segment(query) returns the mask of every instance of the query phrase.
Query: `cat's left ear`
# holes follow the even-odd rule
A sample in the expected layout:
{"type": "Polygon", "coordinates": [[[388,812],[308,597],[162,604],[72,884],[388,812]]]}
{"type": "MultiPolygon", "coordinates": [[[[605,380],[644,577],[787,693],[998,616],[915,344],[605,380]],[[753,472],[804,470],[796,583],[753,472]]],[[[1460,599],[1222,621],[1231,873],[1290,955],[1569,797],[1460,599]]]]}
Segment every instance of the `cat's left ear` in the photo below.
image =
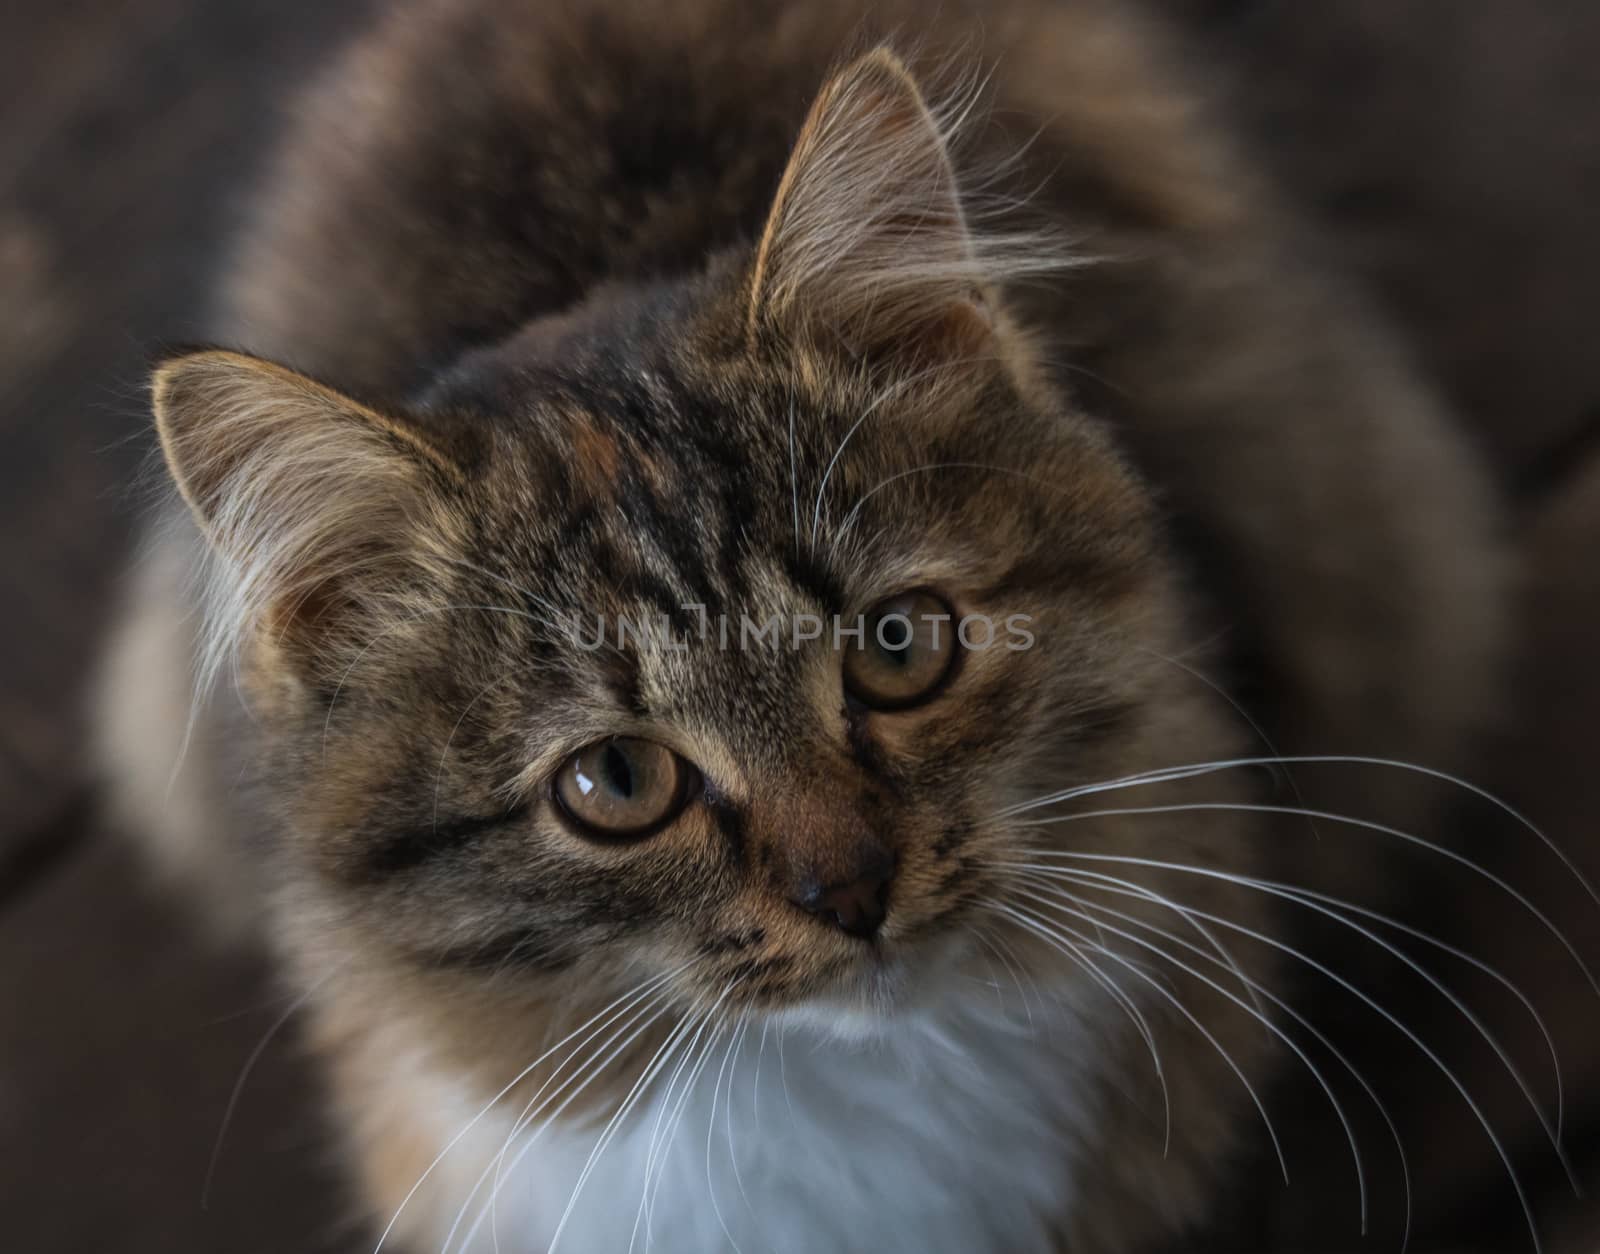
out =
{"type": "Polygon", "coordinates": [[[993,332],[986,275],[966,217],[944,134],[906,66],[891,52],[880,48],[852,63],[825,84],[801,130],[759,244],[750,290],[749,323],[752,333],[768,326],[842,344],[851,352],[866,353],[885,348],[940,353],[977,351],[993,332]]]}

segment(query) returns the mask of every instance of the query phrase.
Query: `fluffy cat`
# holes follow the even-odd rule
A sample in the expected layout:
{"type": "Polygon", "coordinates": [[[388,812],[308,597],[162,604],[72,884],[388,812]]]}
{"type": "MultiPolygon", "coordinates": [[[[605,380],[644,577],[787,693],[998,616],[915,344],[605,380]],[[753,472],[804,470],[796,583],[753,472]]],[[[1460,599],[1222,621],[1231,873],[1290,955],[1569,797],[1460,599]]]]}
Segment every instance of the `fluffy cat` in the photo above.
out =
{"type": "Polygon", "coordinates": [[[1356,801],[1306,763],[1288,781],[1229,763],[1291,752],[1458,762],[1492,693],[1501,605],[1493,510],[1475,464],[1377,318],[1316,266],[1271,188],[1206,107],[1163,32],[1122,3],[852,4],[429,2],[397,6],[305,102],[222,284],[217,348],[170,356],[152,381],[160,444],[187,509],[168,510],[141,568],[106,687],[105,750],[125,813],[222,925],[264,930],[301,997],[373,1229],[391,1249],[1139,1250],[1200,1223],[1262,1126],[1259,1087],[1301,1048],[1283,950],[1295,912],[1260,884],[1307,879],[1344,893],[1384,879],[1384,865],[1309,829],[1301,805],[1403,827],[1426,819],[1438,798],[1416,771],[1370,772],[1356,801]],[[979,619],[1028,634],[987,642],[954,626],[979,619]]]}

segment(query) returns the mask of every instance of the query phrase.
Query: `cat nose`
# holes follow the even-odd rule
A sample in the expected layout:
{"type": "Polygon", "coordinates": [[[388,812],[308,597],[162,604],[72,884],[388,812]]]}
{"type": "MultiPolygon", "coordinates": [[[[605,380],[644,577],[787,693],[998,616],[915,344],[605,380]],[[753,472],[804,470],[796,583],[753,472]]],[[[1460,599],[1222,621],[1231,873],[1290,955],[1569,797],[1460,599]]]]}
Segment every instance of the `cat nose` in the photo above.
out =
{"type": "Polygon", "coordinates": [[[849,935],[864,940],[872,940],[885,920],[894,867],[893,855],[884,855],[862,868],[854,878],[825,885],[814,882],[792,898],[796,905],[849,935]]]}

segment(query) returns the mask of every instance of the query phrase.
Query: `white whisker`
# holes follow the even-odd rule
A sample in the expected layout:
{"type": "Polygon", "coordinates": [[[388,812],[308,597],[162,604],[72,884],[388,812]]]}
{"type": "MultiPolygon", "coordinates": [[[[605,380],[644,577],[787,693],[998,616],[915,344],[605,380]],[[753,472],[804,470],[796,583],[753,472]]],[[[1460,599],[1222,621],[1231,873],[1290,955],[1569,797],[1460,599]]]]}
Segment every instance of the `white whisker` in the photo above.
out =
{"type": "Polygon", "coordinates": [[[322,754],[326,761],[328,741],[335,709],[353,671],[380,641],[395,631],[414,625],[424,619],[443,613],[472,611],[503,614],[547,626],[554,626],[537,616],[509,607],[487,604],[470,604],[464,603],[431,607],[389,624],[372,635],[341,673],[330,698],[322,735],[322,754]]]}
{"type": "Polygon", "coordinates": [[[568,1107],[672,1007],[669,998],[658,992],[642,1005],[627,1012],[627,1017],[564,1079],[559,1073],[577,1057],[587,1040],[573,1049],[523,1108],[496,1155],[487,1164],[456,1214],[441,1250],[447,1251],[475,1196],[492,1176],[490,1196],[462,1242],[462,1250],[470,1244],[486,1216],[490,1223],[492,1240],[498,1245],[496,1206],[500,1190],[509,1176],[543,1134],[568,1107]],[[507,1163],[506,1157],[519,1134],[557,1098],[561,1099],[507,1163]],[[545,1095],[553,1083],[556,1087],[545,1095]]]}
{"type": "Polygon", "coordinates": [[[302,1009],[325,984],[342,970],[346,963],[342,962],[292,1001],[268,1028],[247,1057],[229,1094],[212,1149],[202,1187],[200,1202],[202,1211],[206,1209],[223,1144],[245,1087],[256,1066],[271,1042],[297,1012],[302,1009]]]}
{"type": "Polygon", "coordinates": [[[506,676],[497,676],[486,684],[466,703],[446,739],[440,754],[433,793],[432,822],[433,829],[437,834],[440,794],[443,776],[448,758],[450,747],[469,713],[479,700],[495,687],[506,681],[506,676]]]}
{"type": "MultiPolygon", "coordinates": [[[[547,1254],[553,1254],[576,1206],[583,1189],[603,1153],[644,1092],[659,1069],[659,1063],[641,1074],[624,1100],[609,1120],[584,1166],[550,1242],[547,1254]]],[[[714,1014],[738,982],[734,981],[726,988],[709,1013],[714,1014]]]]}
{"type": "MultiPolygon", "coordinates": [[[[492,1243],[498,1254],[499,1246],[497,1202],[507,1174],[515,1168],[548,1128],[638,1040],[671,1010],[671,1002],[664,996],[651,1001],[592,1052],[591,1057],[545,1098],[540,1096],[556,1076],[551,1076],[524,1108],[494,1159],[494,1179],[487,1205],[492,1243]],[[505,1157],[516,1138],[557,1096],[562,1099],[544,1118],[539,1128],[526,1140],[507,1167],[505,1157]]],[[[476,1222],[462,1245],[469,1245],[478,1225],[476,1222]]]]}
{"type": "Polygon", "coordinates": [[[379,1254],[407,1205],[440,1163],[490,1110],[550,1056],[582,1034],[601,1018],[627,1003],[634,1004],[691,966],[692,960],[673,970],[650,978],[615,1000],[548,1049],[521,1071],[479,1110],[446,1144],[407,1192],[382,1232],[372,1254],[379,1254]]]}
{"type": "MultiPolygon", "coordinates": [[[[1228,882],[1297,904],[1352,930],[1398,960],[1442,996],[1473,1027],[1503,1065],[1529,1105],[1576,1189],[1576,1176],[1561,1145],[1558,1131],[1552,1128],[1531,1087],[1505,1049],[1471,1009],[1450,988],[1389,941],[1320,901],[1348,907],[1348,903],[1319,894],[1307,893],[1292,885],[1251,877],[1222,873],[1228,882]]],[[[1210,920],[1296,957],[1352,993],[1432,1055],[1414,1035],[1372,999],[1329,968],[1277,941],[1234,922],[1222,920],[1192,907],[1182,907],[1185,913],[1210,920]]],[[[1458,950],[1373,911],[1357,910],[1456,954],[1509,987],[1503,976],[1458,950]]],[[[1015,866],[1054,878],[1070,878],[1082,884],[1085,879],[1106,879],[1119,884],[1127,882],[1088,871],[1067,871],[1044,865],[1022,863],[1015,866]]],[[[1188,868],[1192,874],[1204,874],[1204,868],[1188,868]]],[[[1545,1039],[1553,1053],[1555,1047],[1546,1032],[1545,1039]]],[[[1535,1020],[1543,1029],[1543,1023],[1535,1011],[1535,1020]]]]}
{"type": "Polygon", "coordinates": [[[672,1106],[675,1087],[680,1076],[693,1057],[695,1049],[710,1015],[708,1010],[699,1010],[684,1018],[672,1038],[661,1048],[660,1057],[667,1061],[676,1053],[678,1060],[667,1080],[665,1089],[659,1101],[657,1113],[647,1148],[639,1206],[629,1244],[630,1254],[645,1219],[653,1168],[656,1161],[663,1124],[672,1106]]]}
{"type": "Polygon", "coordinates": [[[761,1067],[771,1020],[763,1015],[761,1036],[758,1043],[757,1056],[752,1083],[752,1124],[757,1139],[762,1140],[760,1116],[760,1087],[761,1067]]]}
{"type": "Polygon", "coordinates": [[[1520,811],[1493,793],[1451,773],[1416,763],[1373,756],[1320,754],[1274,755],[1264,757],[1242,757],[1187,764],[1135,774],[1115,780],[1077,787],[1009,807],[999,812],[1001,817],[1103,791],[1187,778],[1242,767],[1288,765],[1361,765],[1399,770],[1446,783],[1470,793],[1496,808],[1538,839],[1563,865],[1599,907],[1600,893],[1575,862],[1558,844],[1520,811]]]}
{"type": "Polygon", "coordinates": [[[791,395],[788,410],[788,435],[795,556],[798,560],[800,552],[800,511],[798,493],[798,477],[796,453],[796,399],[791,395]]]}
{"type": "Polygon", "coordinates": [[[734,1061],[729,1073],[726,1104],[724,1110],[724,1128],[730,1165],[747,1214],[759,1221],[759,1216],[751,1202],[744,1183],[734,1142],[733,1127],[733,1103],[736,1072],[750,1024],[750,1016],[747,1010],[741,1012],[738,1034],[738,1042],[734,1048],[734,1061]]]}
{"type": "MultiPolygon", "coordinates": [[[[718,1200],[713,1179],[712,1162],[712,1147],[714,1136],[719,1095],[724,1077],[736,1044],[741,1038],[742,1027],[749,1021],[742,1014],[737,1028],[731,1033],[713,1084],[705,1145],[705,1171],[708,1196],[719,1225],[737,1254],[743,1253],[728,1227],[718,1200]]],[[[732,1161],[731,1121],[728,1132],[730,1157],[732,1161]]],[[[732,1165],[737,1176],[737,1164],[735,1160],[732,1165]]],[[[728,1104],[731,1109],[731,1083],[728,1104]]]]}
{"type": "MultiPolygon", "coordinates": [[[[1208,812],[1258,813],[1308,817],[1376,832],[1422,848],[1466,868],[1494,885],[1513,899],[1534,917],[1564,949],[1584,975],[1596,995],[1600,997],[1600,984],[1573,944],[1539,907],[1506,880],[1469,858],[1439,843],[1385,824],[1324,810],[1253,803],[1225,802],[1194,802],[1160,806],[1101,809],[1021,822],[1020,826],[1031,827],[1102,817],[1208,812]]],[[[1053,850],[1049,856],[1068,856],[1053,850]]]]}
{"type": "Polygon", "coordinates": [[[899,397],[916,384],[933,375],[966,367],[993,358],[981,357],[967,357],[942,362],[918,371],[898,381],[890,387],[885,389],[867,406],[842,438],[827,466],[819,484],[814,504],[814,512],[810,535],[810,550],[815,550],[825,492],[832,474],[847,445],[863,424],[886,402],[899,397]]]}
{"type": "MultiPolygon", "coordinates": [[[[1260,1115],[1273,1147],[1284,1181],[1288,1181],[1288,1169],[1279,1138],[1264,1105],[1252,1084],[1238,1065],[1215,1037],[1184,1004],[1157,979],[1123,956],[1096,944],[1075,930],[1056,927],[1030,912],[1017,907],[995,904],[990,908],[1009,918],[1039,938],[1070,955],[1078,948],[1060,934],[1062,930],[1070,932],[1084,946],[1095,949],[1123,966],[1151,987],[1180,1013],[1212,1046],[1237,1077],[1260,1115]]],[[[1167,1130],[1170,1137],[1170,1103],[1167,1104],[1167,1130]]],[[[1164,1071],[1161,1075],[1164,1094],[1165,1082],[1164,1071]]]]}
{"type": "MultiPolygon", "coordinates": [[[[1062,894],[1084,909],[1099,911],[1151,932],[1211,963],[1227,967],[1256,994],[1265,998],[1307,1032],[1341,1064],[1368,1096],[1387,1126],[1400,1158],[1405,1199],[1405,1221],[1401,1245],[1402,1254],[1408,1245],[1412,1212],[1412,1189],[1409,1162],[1398,1130],[1385,1104],[1366,1078],[1344,1053],[1303,1015],[1261,983],[1243,975],[1236,967],[1166,929],[1098,903],[1090,902],[1073,894],[1062,894]]],[[[1198,912],[1131,882],[1100,875],[1107,883],[1089,883],[1082,886],[1158,902],[1184,918],[1198,912]]],[[[1366,1226],[1366,1203],[1362,1202],[1362,1228],[1366,1226]]],[[[1155,950],[1170,961],[1170,955],[1155,950]]]]}
{"type": "MultiPolygon", "coordinates": [[[[730,984],[708,1014],[706,1023],[712,1028],[685,1079],[684,1088],[668,1121],[667,1129],[661,1149],[653,1187],[649,1185],[649,1172],[646,1173],[646,1183],[649,1188],[649,1200],[645,1215],[646,1250],[650,1246],[653,1236],[653,1220],[655,1209],[655,1200],[665,1176],[667,1161],[678,1130],[686,1114],[689,1102],[710,1057],[721,1029],[721,1022],[713,1022],[721,1002],[734,985],[730,984]]],[[[696,1042],[689,1048],[692,1055],[699,1038],[697,1033],[696,1042]]]]}
{"type": "MultiPolygon", "coordinates": [[[[1239,933],[1295,958],[1344,989],[1398,1030],[1427,1058],[1465,1101],[1498,1154],[1519,1198],[1537,1250],[1539,1243],[1533,1210],[1507,1151],[1484,1112],[1449,1066],[1416,1032],[1361,989],[1324,964],[1277,939],[1247,926],[1187,905],[1181,909],[1239,933]]],[[[1443,994],[1464,1015],[1496,1053],[1522,1091],[1576,1187],[1576,1181],[1568,1161],[1525,1080],[1493,1036],[1459,1000],[1410,959],[1361,926],[1311,902],[1301,901],[1301,905],[1317,910],[1354,929],[1397,956],[1443,994]]],[[[1218,872],[1218,876],[1247,887],[1294,899],[1292,894],[1275,892],[1276,885],[1218,872]]],[[[1192,874],[1207,874],[1206,869],[1190,867],[1192,874]]]]}
{"type": "Polygon", "coordinates": [[[1017,469],[988,463],[968,461],[953,461],[927,464],[893,474],[880,481],[860,497],[842,519],[830,545],[830,554],[836,554],[839,545],[854,524],[867,500],[884,488],[911,476],[947,469],[975,469],[1019,478],[1062,495],[1067,495],[1066,490],[1058,485],[1048,483],[1017,469]]]}

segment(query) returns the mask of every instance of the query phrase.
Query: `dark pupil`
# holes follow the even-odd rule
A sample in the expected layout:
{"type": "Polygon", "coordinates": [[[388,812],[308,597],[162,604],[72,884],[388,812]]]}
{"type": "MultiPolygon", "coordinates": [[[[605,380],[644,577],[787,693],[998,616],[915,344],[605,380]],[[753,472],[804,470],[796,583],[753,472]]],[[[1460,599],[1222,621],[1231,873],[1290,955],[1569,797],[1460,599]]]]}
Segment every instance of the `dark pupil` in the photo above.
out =
{"type": "Polygon", "coordinates": [[[914,634],[911,624],[899,618],[880,620],[875,629],[874,639],[885,658],[899,666],[907,665],[914,634]]]}
{"type": "Polygon", "coordinates": [[[635,783],[633,767],[627,755],[614,744],[606,747],[602,755],[601,772],[604,783],[616,795],[625,799],[632,798],[635,783]]]}

